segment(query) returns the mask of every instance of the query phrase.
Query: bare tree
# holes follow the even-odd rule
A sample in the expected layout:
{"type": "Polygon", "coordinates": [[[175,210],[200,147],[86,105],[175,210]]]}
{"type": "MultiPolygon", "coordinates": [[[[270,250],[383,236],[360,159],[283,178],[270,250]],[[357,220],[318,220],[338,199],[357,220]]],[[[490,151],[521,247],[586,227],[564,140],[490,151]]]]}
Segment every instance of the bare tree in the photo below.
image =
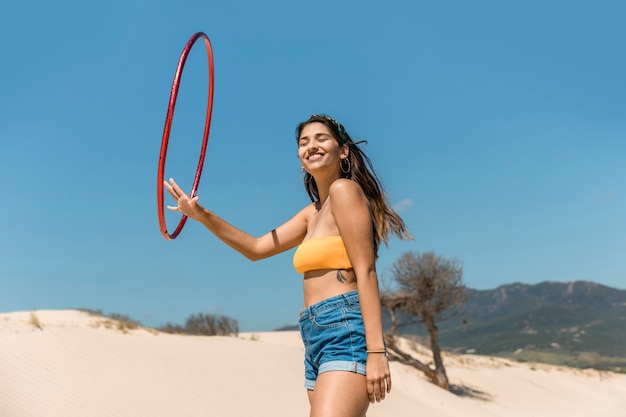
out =
{"type": "Polygon", "coordinates": [[[441,353],[436,322],[446,320],[456,313],[456,307],[465,301],[464,291],[465,287],[462,282],[462,265],[457,259],[448,260],[431,252],[421,254],[409,251],[404,253],[392,266],[392,290],[385,291],[382,296],[382,305],[390,314],[391,326],[385,336],[390,358],[419,369],[435,384],[447,390],[450,388],[441,353]],[[417,322],[423,323],[428,329],[434,364],[434,368],[418,360],[402,350],[397,343],[399,329],[403,326],[417,322]]]}

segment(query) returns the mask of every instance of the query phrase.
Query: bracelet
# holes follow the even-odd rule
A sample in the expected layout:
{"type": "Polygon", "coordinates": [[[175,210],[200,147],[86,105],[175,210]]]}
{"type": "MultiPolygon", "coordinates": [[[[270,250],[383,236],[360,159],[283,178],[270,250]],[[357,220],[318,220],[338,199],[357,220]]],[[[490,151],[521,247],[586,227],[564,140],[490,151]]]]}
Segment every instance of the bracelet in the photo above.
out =
{"type": "Polygon", "coordinates": [[[386,354],[387,353],[386,349],[381,349],[383,350],[366,350],[366,353],[382,353],[386,354]]]}

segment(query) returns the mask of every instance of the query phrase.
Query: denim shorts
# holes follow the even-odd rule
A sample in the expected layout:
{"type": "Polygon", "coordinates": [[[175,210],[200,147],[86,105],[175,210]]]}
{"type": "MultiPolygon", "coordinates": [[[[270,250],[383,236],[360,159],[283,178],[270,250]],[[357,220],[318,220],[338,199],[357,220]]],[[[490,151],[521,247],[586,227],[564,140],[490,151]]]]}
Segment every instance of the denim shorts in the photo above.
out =
{"type": "Polygon", "coordinates": [[[299,326],[305,349],[305,388],[313,390],[319,374],[328,371],[347,371],[365,375],[366,363],[367,358],[364,326],[357,291],[351,291],[322,301],[301,310],[299,320],[299,326]]]}

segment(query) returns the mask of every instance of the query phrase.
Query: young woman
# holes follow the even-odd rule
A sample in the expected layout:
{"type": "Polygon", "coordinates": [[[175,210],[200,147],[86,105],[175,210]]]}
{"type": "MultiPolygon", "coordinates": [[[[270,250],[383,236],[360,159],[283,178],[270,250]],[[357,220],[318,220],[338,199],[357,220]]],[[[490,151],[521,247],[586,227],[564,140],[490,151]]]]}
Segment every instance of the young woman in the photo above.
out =
{"type": "Polygon", "coordinates": [[[167,209],[180,212],[201,223],[225,243],[253,261],[272,256],[298,246],[293,259],[295,269],[304,275],[304,306],[300,313],[299,324],[305,348],[305,383],[311,408],[310,417],[364,417],[370,403],[381,401],[391,389],[391,378],[383,337],[381,306],[375,263],[379,242],[387,243],[391,233],[403,238],[411,238],[401,218],[390,208],[369,159],[338,122],[327,116],[314,115],[297,126],[298,157],[302,165],[304,186],[312,202],[285,223],[260,237],[255,237],[234,227],[198,203],[198,197],[189,198],[173,179],[163,185],[178,204],[167,209]]]}

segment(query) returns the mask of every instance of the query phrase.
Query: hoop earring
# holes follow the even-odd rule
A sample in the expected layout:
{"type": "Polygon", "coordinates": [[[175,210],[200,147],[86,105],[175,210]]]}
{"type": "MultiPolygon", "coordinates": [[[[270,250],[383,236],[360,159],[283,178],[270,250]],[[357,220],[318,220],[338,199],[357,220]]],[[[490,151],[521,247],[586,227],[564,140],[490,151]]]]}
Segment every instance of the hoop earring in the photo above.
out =
{"type": "Polygon", "coordinates": [[[350,160],[346,157],[347,158],[342,159],[340,163],[340,168],[342,173],[347,174],[349,174],[351,170],[351,165],[350,160]],[[345,170],[344,167],[344,161],[347,162],[347,167],[345,170]]]}

